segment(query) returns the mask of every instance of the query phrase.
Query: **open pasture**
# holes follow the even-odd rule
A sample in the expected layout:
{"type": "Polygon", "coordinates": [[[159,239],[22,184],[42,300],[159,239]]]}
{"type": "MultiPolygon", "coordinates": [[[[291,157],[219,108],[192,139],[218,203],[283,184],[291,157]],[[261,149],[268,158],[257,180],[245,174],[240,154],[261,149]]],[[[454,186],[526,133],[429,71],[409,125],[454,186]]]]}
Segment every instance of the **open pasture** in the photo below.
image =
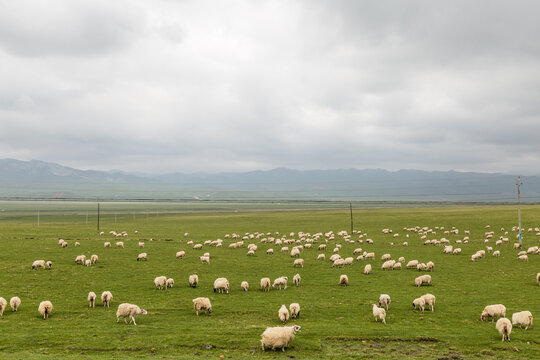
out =
{"type": "MultiPolygon", "coordinates": [[[[9,305],[0,321],[3,332],[0,348],[0,358],[46,358],[52,356],[70,358],[122,358],[145,357],[168,358],[285,358],[418,358],[479,359],[537,358],[540,351],[540,326],[535,323],[529,331],[514,327],[509,342],[502,342],[493,322],[480,322],[480,314],[486,305],[501,303],[506,306],[508,319],[513,312],[528,310],[536,317],[540,316],[540,288],[535,277],[540,270],[540,255],[530,255],[527,262],[518,260],[512,245],[516,240],[517,210],[512,206],[384,209],[354,210],[355,229],[373,240],[373,244],[358,243],[359,234],[352,235],[353,245],[336,234],[342,230],[350,231],[349,210],[238,212],[135,215],[125,208],[102,215],[100,227],[106,235],[98,235],[94,215],[86,224],[85,211],[63,211],[56,203],[55,211],[49,214],[43,209],[39,227],[34,213],[22,212],[16,216],[0,215],[0,270],[2,282],[0,295],[8,300],[17,295],[23,300],[18,312],[12,312],[9,305]],[[324,236],[302,251],[303,268],[293,268],[293,259],[280,247],[257,238],[245,240],[243,248],[229,249],[228,245],[235,240],[225,238],[225,234],[270,233],[273,238],[298,239],[298,231],[313,234],[334,231],[335,240],[329,240],[326,251],[317,250],[318,245],[325,242],[324,236]],[[303,326],[286,351],[261,351],[260,336],[267,326],[282,326],[278,316],[279,308],[294,302],[301,304],[300,317],[287,323],[303,326]],[[382,271],[380,256],[388,252],[396,261],[400,256],[436,264],[432,273],[406,269],[382,271]],[[332,268],[329,258],[336,244],[341,244],[340,256],[351,257],[356,247],[375,254],[375,260],[356,261],[342,268],[332,268]],[[460,255],[443,254],[443,246],[424,245],[418,233],[402,229],[416,226],[432,228],[437,234],[427,234],[428,239],[447,238],[452,246],[463,248],[460,255]],[[116,307],[123,302],[134,303],[147,310],[149,314],[137,316],[137,326],[116,322],[116,307]],[[383,292],[391,296],[391,305],[386,317],[386,325],[374,320],[371,307],[383,292]],[[274,278],[288,276],[288,289],[265,292],[258,290],[261,277],[274,278]],[[412,299],[430,292],[437,297],[434,312],[413,310],[412,299]],[[197,297],[210,297],[213,313],[195,316],[192,300],[197,297]],[[157,291],[152,280],[161,274],[175,279],[175,287],[157,291]],[[228,295],[212,292],[213,281],[219,277],[227,277],[231,287],[228,295]],[[487,256],[474,263],[470,256],[488,245],[501,252],[500,257],[487,256]],[[50,300],[55,308],[47,321],[36,311],[42,300],[50,300]],[[79,254],[100,256],[98,263],[89,267],[74,264],[79,254]],[[54,262],[51,270],[31,270],[31,263],[38,258],[54,262]],[[202,250],[194,250],[187,242],[201,243],[223,238],[223,248],[203,245],[202,250]],[[414,287],[414,278],[422,274],[431,274],[433,286],[414,287]],[[114,294],[110,309],[102,307],[99,296],[106,289],[114,294]],[[89,290],[99,295],[96,308],[89,308],[86,300],[89,290]],[[195,288],[188,287],[189,274],[199,274],[199,285],[195,288]],[[127,231],[128,237],[116,238],[109,234],[110,230],[127,231]],[[249,242],[259,246],[254,256],[246,256],[249,242]],[[205,252],[210,252],[210,264],[202,264],[199,258],[205,252]],[[338,286],[341,273],[348,276],[349,286],[338,286]],[[464,230],[470,230],[469,244],[455,244],[465,237],[464,230]],[[300,287],[295,287],[291,280],[297,272],[301,275],[300,287]],[[148,253],[148,261],[135,261],[140,252],[148,253]],[[363,275],[366,263],[373,265],[372,275],[363,275]],[[484,243],[485,231],[494,231],[494,238],[484,243]],[[249,292],[240,291],[241,281],[249,282],[249,292]],[[65,249],[57,245],[59,237],[69,242],[65,249]],[[175,259],[175,252],[185,250],[185,259],[175,259]],[[459,234],[443,234],[453,226],[459,229],[459,234]],[[500,236],[509,237],[509,242],[495,245],[500,236]],[[124,241],[126,248],[116,248],[113,242],[124,241]],[[319,253],[325,253],[326,261],[315,260],[319,253]],[[393,229],[393,233],[383,234],[383,228],[393,229]],[[103,248],[106,241],[112,242],[112,248],[103,248]],[[265,254],[268,248],[274,248],[274,254],[265,254]],[[144,249],[138,247],[139,240],[145,243],[144,249]]],[[[540,206],[524,206],[521,211],[524,229],[540,227],[540,206]]],[[[525,231],[524,248],[540,244],[540,235],[525,231]]]]}

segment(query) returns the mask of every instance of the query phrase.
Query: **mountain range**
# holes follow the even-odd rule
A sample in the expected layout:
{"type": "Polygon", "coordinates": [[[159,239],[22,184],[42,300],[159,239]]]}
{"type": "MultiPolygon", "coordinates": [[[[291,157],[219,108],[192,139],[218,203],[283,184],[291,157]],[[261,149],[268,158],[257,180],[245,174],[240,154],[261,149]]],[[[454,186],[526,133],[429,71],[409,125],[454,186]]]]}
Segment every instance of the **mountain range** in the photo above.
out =
{"type": "MultiPolygon", "coordinates": [[[[23,161],[12,159],[0,159],[0,197],[6,199],[72,199],[181,200],[185,199],[238,200],[307,200],[376,201],[461,201],[516,202],[516,174],[407,170],[391,171],[375,169],[297,170],[281,168],[265,171],[202,173],[191,174],[178,172],[162,175],[150,175],[132,174],[118,170],[112,171],[82,170],[37,160],[23,161]]],[[[521,198],[523,202],[540,202],[540,176],[522,177],[521,198]]]]}

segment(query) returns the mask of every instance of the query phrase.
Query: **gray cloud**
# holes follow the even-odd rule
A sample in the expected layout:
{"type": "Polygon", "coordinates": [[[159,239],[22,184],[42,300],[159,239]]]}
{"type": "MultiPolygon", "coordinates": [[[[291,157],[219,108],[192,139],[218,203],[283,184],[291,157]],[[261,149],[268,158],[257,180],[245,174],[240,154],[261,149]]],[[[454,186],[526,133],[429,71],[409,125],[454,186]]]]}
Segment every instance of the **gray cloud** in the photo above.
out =
{"type": "Polygon", "coordinates": [[[54,161],[74,167],[154,172],[248,170],[285,166],[299,169],[328,168],[366,168],[448,170],[535,173],[540,165],[540,142],[535,139],[540,129],[540,47],[535,37],[540,31],[535,15],[540,8],[535,2],[476,1],[468,2],[411,1],[403,4],[390,1],[321,1],[147,2],[141,1],[113,2],[58,1],[53,3],[0,1],[0,151],[6,157],[54,161]]]}

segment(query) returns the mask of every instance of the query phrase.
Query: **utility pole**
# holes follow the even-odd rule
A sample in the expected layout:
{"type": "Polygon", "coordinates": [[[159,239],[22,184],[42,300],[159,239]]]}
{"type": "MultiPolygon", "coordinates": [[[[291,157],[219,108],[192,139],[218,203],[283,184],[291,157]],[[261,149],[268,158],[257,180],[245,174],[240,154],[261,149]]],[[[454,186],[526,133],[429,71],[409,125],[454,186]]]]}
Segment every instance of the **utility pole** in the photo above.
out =
{"type": "Polygon", "coordinates": [[[516,181],[518,200],[518,219],[519,239],[519,248],[522,249],[522,232],[521,223],[520,204],[520,185],[524,184],[520,181],[520,177],[519,175],[517,182],[516,181]]]}
{"type": "Polygon", "coordinates": [[[353,218],[352,207],[352,203],[350,203],[350,223],[351,231],[350,235],[352,238],[353,232],[353,218]]]}

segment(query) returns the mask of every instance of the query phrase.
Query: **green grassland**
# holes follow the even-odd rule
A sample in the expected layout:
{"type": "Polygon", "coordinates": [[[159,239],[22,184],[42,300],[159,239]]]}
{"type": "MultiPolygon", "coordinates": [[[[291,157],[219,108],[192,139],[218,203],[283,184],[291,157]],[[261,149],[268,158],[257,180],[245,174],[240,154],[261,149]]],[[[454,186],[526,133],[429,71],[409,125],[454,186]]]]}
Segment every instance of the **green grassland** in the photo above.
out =
{"type": "MultiPolygon", "coordinates": [[[[278,232],[282,235],[300,231],[314,233],[350,229],[349,210],[251,211],[235,206],[219,211],[169,213],[161,206],[161,211],[143,212],[148,205],[105,205],[100,220],[101,231],[128,231],[124,248],[103,248],[104,241],[117,241],[110,234],[100,236],[97,231],[95,214],[91,212],[87,224],[85,212],[96,204],[40,204],[40,223],[38,227],[34,203],[2,203],[0,217],[0,295],[8,300],[17,294],[22,300],[20,310],[13,314],[8,306],[0,322],[0,359],[47,358],[173,358],[178,359],[243,358],[355,359],[359,358],[532,359],[540,357],[540,325],[534,324],[530,330],[514,328],[509,342],[503,344],[493,322],[480,322],[479,315],[485,305],[499,303],[506,304],[508,318],[515,311],[530,310],[536,317],[540,316],[540,289],[534,277],[540,270],[540,255],[529,255],[529,262],[519,262],[512,246],[516,233],[509,230],[516,224],[517,212],[514,206],[375,209],[354,209],[355,228],[374,240],[374,244],[349,244],[337,236],[328,246],[326,261],[317,261],[317,248],[303,250],[304,268],[292,268],[293,259],[276,246],[252,240],[259,248],[253,257],[246,256],[247,248],[229,249],[225,233],[278,232]],[[300,319],[288,322],[303,326],[287,351],[261,351],[260,335],[267,326],[281,326],[277,313],[279,306],[298,301],[302,308],[300,319]],[[440,231],[428,238],[464,239],[463,229],[471,230],[470,243],[461,245],[462,255],[444,255],[440,246],[425,246],[416,233],[403,231],[404,226],[458,227],[460,235],[446,235],[440,231]],[[417,288],[413,283],[418,270],[382,271],[380,257],[384,253],[434,263],[433,286],[417,288]],[[348,257],[357,246],[376,253],[372,275],[363,275],[364,261],[340,269],[332,268],[329,259],[334,243],[342,244],[341,257],[348,257]],[[469,256],[484,247],[484,227],[489,224],[498,239],[501,226],[509,231],[510,242],[497,247],[501,252],[500,259],[489,255],[475,264],[469,256]],[[123,302],[135,303],[149,311],[149,315],[137,317],[137,326],[116,322],[116,307],[123,302]],[[370,307],[383,292],[393,297],[386,325],[374,321],[370,307]],[[289,288],[262,293],[258,288],[261,277],[289,276],[289,288]],[[412,299],[428,292],[437,296],[435,312],[412,310],[412,299]],[[95,309],[89,309],[86,299],[89,290],[98,294],[109,289],[114,295],[111,308],[104,308],[99,300],[95,309]],[[210,315],[195,316],[191,299],[200,296],[209,297],[214,309],[210,315]],[[230,294],[215,294],[211,288],[216,277],[227,277],[231,285],[230,294]],[[153,279],[160,275],[175,278],[176,285],[162,292],[154,288],[153,279]],[[224,248],[204,246],[202,251],[193,250],[186,242],[192,239],[195,243],[224,238],[224,248]],[[80,254],[100,256],[98,264],[90,267],[75,265],[74,258],[80,254]],[[37,310],[40,301],[49,300],[55,305],[51,318],[43,320],[37,310]],[[30,266],[35,259],[52,260],[53,270],[31,270],[30,266]],[[186,280],[191,273],[199,274],[199,287],[190,289],[186,280]],[[211,265],[202,265],[197,257],[208,251],[211,255],[211,265]],[[340,274],[348,274],[350,287],[337,286],[340,274]],[[292,278],[298,272],[303,277],[299,288],[292,285],[292,278]],[[136,258],[141,251],[148,252],[148,262],[137,262],[136,258]],[[388,227],[400,235],[397,239],[380,231],[388,227]],[[186,259],[176,260],[175,254],[179,249],[187,252],[186,259]],[[250,291],[240,292],[240,282],[249,281],[250,291]],[[59,237],[70,243],[66,249],[58,247],[59,237]],[[145,241],[145,249],[138,248],[137,241],[145,241]],[[269,247],[276,249],[273,255],[265,254],[269,247]]],[[[540,206],[524,206],[521,219],[525,228],[540,226],[540,206]]],[[[539,245],[540,239],[534,233],[525,233],[524,247],[539,245]]]]}

